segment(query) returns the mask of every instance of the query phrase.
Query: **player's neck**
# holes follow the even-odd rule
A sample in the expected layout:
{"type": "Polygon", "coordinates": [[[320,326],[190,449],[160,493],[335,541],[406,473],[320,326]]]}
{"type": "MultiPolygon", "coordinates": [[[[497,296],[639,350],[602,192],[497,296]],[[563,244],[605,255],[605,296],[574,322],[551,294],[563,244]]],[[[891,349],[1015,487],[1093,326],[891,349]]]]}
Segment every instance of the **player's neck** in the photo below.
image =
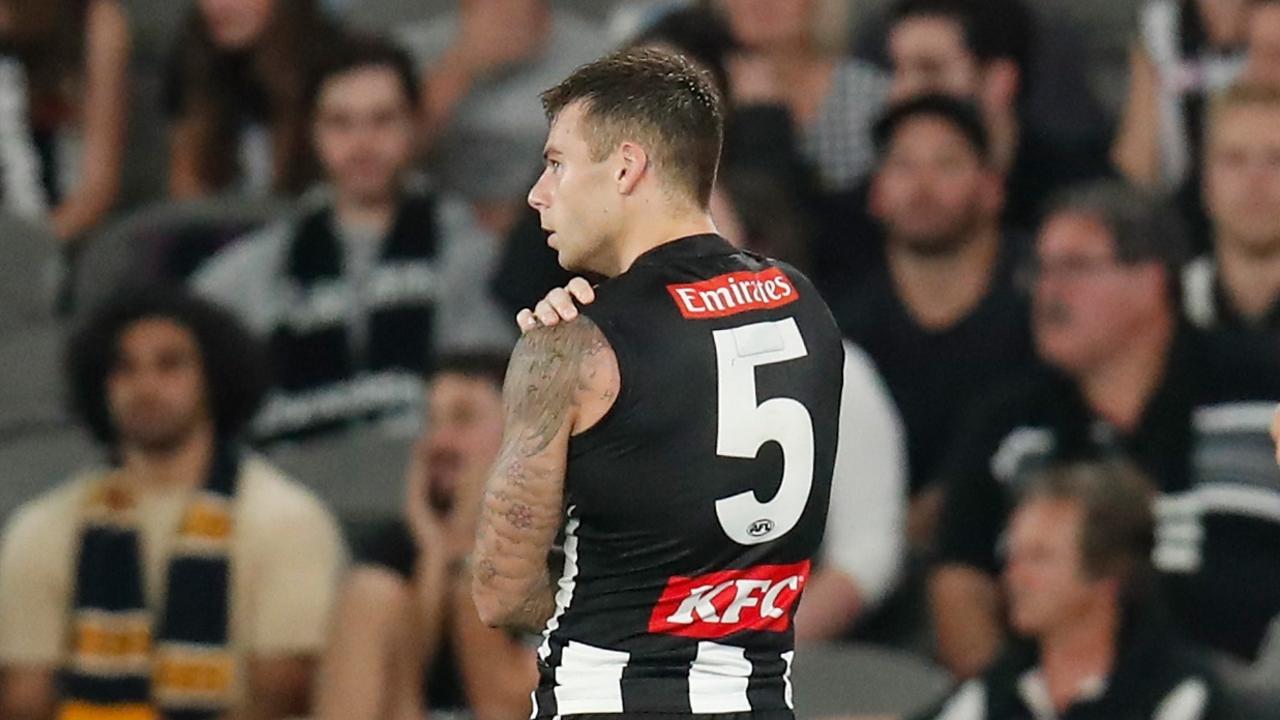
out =
{"type": "Polygon", "coordinates": [[[704,209],[681,211],[655,209],[651,214],[647,214],[643,220],[633,223],[617,242],[618,252],[614,272],[606,273],[612,277],[628,271],[635,260],[645,253],[657,247],[682,238],[702,234],[717,233],[717,229],[708,212],[704,209]]]}
{"type": "Polygon", "coordinates": [[[989,293],[997,265],[1000,248],[1000,234],[997,226],[976,228],[970,236],[949,252],[925,253],[914,251],[900,243],[889,243],[888,261],[891,278],[902,303],[918,324],[929,330],[940,330],[950,327],[969,315],[989,293]]]}
{"type": "Polygon", "coordinates": [[[122,449],[124,475],[128,482],[143,491],[171,491],[195,488],[204,483],[213,457],[215,441],[213,427],[209,425],[195,430],[187,437],[171,448],[162,449],[152,449],[126,444],[122,449]]]}

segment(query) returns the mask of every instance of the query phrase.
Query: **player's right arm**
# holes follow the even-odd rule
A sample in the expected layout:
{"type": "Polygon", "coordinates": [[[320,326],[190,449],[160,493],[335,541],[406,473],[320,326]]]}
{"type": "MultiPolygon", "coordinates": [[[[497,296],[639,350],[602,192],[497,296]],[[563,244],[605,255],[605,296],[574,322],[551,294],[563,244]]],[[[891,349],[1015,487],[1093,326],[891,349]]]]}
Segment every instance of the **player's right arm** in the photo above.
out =
{"type": "Polygon", "coordinates": [[[514,350],[504,386],[505,422],[503,444],[485,488],[473,557],[473,595],[479,616],[486,625],[521,630],[540,629],[555,610],[547,566],[548,554],[562,520],[569,437],[599,421],[616,396],[620,383],[616,357],[600,329],[586,316],[573,321],[527,331],[514,350]]]}

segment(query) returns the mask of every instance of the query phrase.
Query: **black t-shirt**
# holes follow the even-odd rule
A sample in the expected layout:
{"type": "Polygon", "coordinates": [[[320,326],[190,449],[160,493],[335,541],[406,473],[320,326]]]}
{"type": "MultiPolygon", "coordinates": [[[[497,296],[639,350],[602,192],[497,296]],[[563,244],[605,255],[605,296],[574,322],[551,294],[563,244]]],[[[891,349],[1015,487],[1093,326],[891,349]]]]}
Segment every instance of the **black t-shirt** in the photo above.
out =
{"type": "Polygon", "coordinates": [[[792,617],[824,530],[834,464],[844,351],[836,324],[812,285],[791,267],[736,250],[716,235],[700,235],[666,243],[642,255],[626,273],[603,284],[584,313],[602,330],[617,357],[622,389],[602,422],[570,441],[566,486],[565,567],[547,637],[539,651],[540,686],[535,695],[535,718],[600,713],[790,712],[788,672],[794,645],[792,617]]]}
{"type": "MultiPolygon", "coordinates": [[[[412,580],[419,555],[419,550],[407,525],[401,521],[394,521],[376,529],[366,538],[355,546],[355,556],[358,564],[379,566],[394,573],[408,582],[412,580]]],[[[468,702],[457,656],[450,633],[444,633],[441,644],[431,666],[425,674],[426,700],[428,708],[436,710],[456,710],[468,707],[468,702]]]]}
{"type": "Polygon", "coordinates": [[[938,539],[939,562],[971,566],[993,574],[1001,567],[1003,534],[1016,490],[1036,471],[1053,462],[1113,456],[1125,456],[1144,470],[1158,487],[1156,564],[1176,628],[1191,640],[1252,660],[1271,620],[1280,612],[1280,470],[1276,466],[1267,426],[1280,393],[1280,367],[1253,345],[1244,346],[1183,328],[1174,342],[1165,376],[1134,431],[1123,433],[1091,412],[1073,382],[1049,369],[1033,380],[1006,387],[969,420],[945,469],[949,477],[938,539]]]}
{"type": "MultiPolygon", "coordinates": [[[[1157,720],[1167,716],[1165,703],[1175,697],[1204,695],[1203,711],[1193,716],[1199,720],[1220,718],[1222,705],[1217,677],[1202,654],[1181,644],[1160,621],[1151,619],[1154,608],[1142,608],[1129,616],[1135,620],[1124,624],[1117,645],[1114,666],[1096,695],[1076,700],[1059,716],[1065,720],[1157,720]]],[[[1039,653],[1033,641],[1014,641],[983,676],[963,684],[948,699],[932,710],[919,716],[920,720],[1034,720],[1038,718],[1030,682],[1039,669],[1039,653]],[[981,696],[982,703],[972,702],[972,696],[981,696]]]]}
{"type": "Polygon", "coordinates": [[[939,464],[961,430],[960,420],[974,402],[1002,384],[1029,373],[1035,365],[1026,298],[1014,286],[1010,260],[1004,260],[996,271],[989,292],[969,314],[948,328],[934,331],[920,326],[902,302],[884,265],[861,286],[856,294],[832,308],[846,336],[870,356],[884,380],[901,415],[906,431],[911,490],[914,494],[938,478],[939,464]]]}

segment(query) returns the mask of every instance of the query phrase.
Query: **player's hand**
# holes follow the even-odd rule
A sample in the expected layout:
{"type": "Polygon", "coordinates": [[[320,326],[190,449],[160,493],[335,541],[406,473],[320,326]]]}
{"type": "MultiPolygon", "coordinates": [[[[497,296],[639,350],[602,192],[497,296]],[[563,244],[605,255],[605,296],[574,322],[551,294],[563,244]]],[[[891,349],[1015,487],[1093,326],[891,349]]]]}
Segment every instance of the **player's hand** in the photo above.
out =
{"type": "Polygon", "coordinates": [[[577,305],[591,304],[595,298],[594,290],[588,281],[581,277],[574,277],[564,288],[555,288],[531,310],[527,308],[518,312],[515,318],[522,334],[538,327],[556,325],[562,321],[570,321],[576,318],[579,313],[577,305]]]}

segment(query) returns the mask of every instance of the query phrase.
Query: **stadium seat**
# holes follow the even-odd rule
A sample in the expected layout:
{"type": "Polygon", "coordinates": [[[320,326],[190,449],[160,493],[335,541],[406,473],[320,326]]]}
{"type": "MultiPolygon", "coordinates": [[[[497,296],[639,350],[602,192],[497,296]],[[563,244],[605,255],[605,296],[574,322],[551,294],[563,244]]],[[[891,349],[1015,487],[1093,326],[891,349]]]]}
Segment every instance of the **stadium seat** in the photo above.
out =
{"type": "Polygon", "coordinates": [[[396,436],[376,427],[360,427],[335,435],[328,435],[300,442],[286,444],[270,449],[268,457],[287,473],[313,490],[340,516],[354,520],[398,516],[402,511],[404,493],[403,476],[413,442],[411,437],[396,436]]]}
{"type": "Polygon", "coordinates": [[[90,237],[77,265],[74,298],[78,308],[91,307],[124,285],[161,281],[182,282],[203,262],[233,241],[288,212],[290,205],[281,201],[224,197],[177,203],[163,203],[139,210],[111,224],[90,237]]]}
{"type": "Polygon", "coordinates": [[[79,470],[100,466],[104,463],[103,456],[87,434],[68,424],[28,432],[0,434],[0,520],[5,519],[21,504],[61,483],[79,470]]]}
{"type": "Polygon", "coordinates": [[[862,644],[830,644],[825,645],[801,646],[796,652],[791,675],[797,717],[809,720],[869,716],[908,716],[926,709],[942,698],[952,682],[945,671],[919,656],[892,649],[862,644]]]}
{"type": "Polygon", "coordinates": [[[61,366],[64,331],[60,325],[49,322],[41,325],[31,326],[21,332],[0,335],[0,438],[15,432],[24,432],[65,424],[67,420],[64,398],[64,384],[61,366]]]}
{"type": "Polygon", "coordinates": [[[0,336],[21,330],[29,326],[48,322],[52,319],[57,280],[61,265],[58,244],[50,229],[27,220],[5,213],[0,213],[0,336]]]}

